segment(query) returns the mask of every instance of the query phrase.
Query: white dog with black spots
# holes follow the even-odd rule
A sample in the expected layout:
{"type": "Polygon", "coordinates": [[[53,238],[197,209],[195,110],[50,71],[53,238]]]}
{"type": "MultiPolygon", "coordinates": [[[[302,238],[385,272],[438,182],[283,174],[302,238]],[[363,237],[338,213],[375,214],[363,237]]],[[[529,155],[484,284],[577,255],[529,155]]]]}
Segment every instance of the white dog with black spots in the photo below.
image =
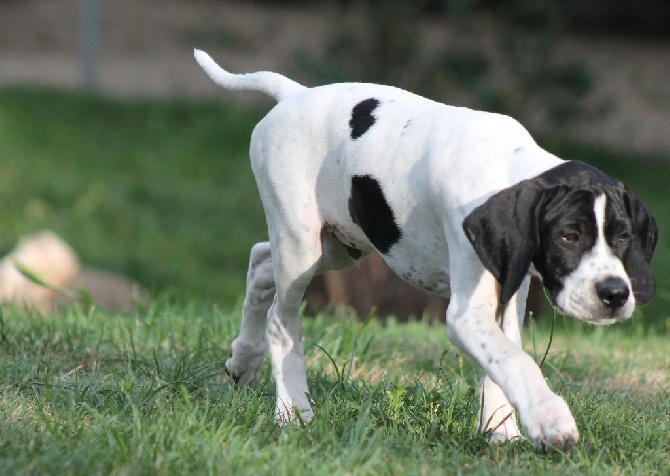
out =
{"type": "Polygon", "coordinates": [[[515,411],[527,436],[539,449],[572,447],[580,436],[567,402],[550,390],[536,362],[521,349],[521,333],[531,272],[540,276],[553,303],[561,312],[590,323],[603,324],[628,319],[637,304],[646,304],[656,288],[648,266],[657,240],[657,227],[649,211],[619,182],[582,162],[564,161],[540,148],[523,126],[510,117],[441,104],[394,87],[373,84],[347,83],[308,88],[274,72],[235,75],[222,70],[206,53],[196,50],[195,58],[214,82],[225,88],[263,91],[279,102],[257,125],[251,139],[250,158],[267,219],[269,240],[252,247],[240,335],[234,340],[226,369],[240,387],[256,378],[265,350],[269,347],[277,390],[276,417],[281,423],[298,418],[307,423],[313,416],[306,377],[299,310],[306,286],[315,274],[352,266],[369,254],[378,251],[392,270],[414,286],[450,298],[446,319],[449,339],[484,368],[479,431],[488,432],[493,443],[520,437],[515,411]]]}

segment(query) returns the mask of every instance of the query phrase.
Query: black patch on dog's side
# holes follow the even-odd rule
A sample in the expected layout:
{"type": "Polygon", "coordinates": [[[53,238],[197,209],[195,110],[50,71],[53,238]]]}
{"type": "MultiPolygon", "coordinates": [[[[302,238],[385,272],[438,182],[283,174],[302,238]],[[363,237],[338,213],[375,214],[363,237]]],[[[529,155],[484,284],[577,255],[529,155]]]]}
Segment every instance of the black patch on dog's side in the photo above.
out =
{"type": "Polygon", "coordinates": [[[360,102],[353,108],[351,118],[349,122],[349,125],[351,129],[351,138],[355,140],[362,136],[375,122],[375,118],[371,113],[379,106],[380,101],[374,98],[370,98],[360,102]]]}
{"type": "Polygon", "coordinates": [[[400,240],[402,234],[395,220],[394,214],[385,198],[381,185],[376,179],[368,175],[352,177],[351,195],[349,199],[349,210],[352,221],[361,228],[369,240],[380,253],[387,254],[392,246],[400,240]]]}

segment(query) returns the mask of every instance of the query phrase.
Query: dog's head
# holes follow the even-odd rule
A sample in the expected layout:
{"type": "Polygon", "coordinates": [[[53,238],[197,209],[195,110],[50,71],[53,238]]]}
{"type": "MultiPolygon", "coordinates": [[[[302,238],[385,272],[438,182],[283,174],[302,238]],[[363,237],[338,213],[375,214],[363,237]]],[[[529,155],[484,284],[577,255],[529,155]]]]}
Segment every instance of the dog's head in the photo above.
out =
{"type": "Polygon", "coordinates": [[[500,284],[500,304],[506,304],[517,290],[531,266],[539,273],[552,301],[561,312],[594,324],[606,324],[631,317],[636,304],[646,304],[653,296],[656,287],[649,266],[657,239],[657,228],[653,217],[643,204],[621,184],[594,168],[579,162],[567,162],[532,179],[523,181],[494,195],[465,218],[463,227],[479,258],[500,284]]]}

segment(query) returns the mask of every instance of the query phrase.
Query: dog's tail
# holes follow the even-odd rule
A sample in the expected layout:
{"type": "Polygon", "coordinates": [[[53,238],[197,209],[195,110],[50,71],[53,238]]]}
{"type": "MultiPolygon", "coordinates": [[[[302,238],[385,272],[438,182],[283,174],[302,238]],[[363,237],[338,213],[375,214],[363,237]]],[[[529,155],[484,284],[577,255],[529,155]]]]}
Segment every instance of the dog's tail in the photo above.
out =
{"type": "Polygon", "coordinates": [[[195,48],[194,53],[195,59],[213,81],[220,86],[226,89],[235,90],[255,90],[263,92],[279,101],[292,94],[305,88],[306,87],[298,83],[277,73],[264,71],[246,74],[233,74],[228,72],[223,69],[206,53],[195,48]]]}

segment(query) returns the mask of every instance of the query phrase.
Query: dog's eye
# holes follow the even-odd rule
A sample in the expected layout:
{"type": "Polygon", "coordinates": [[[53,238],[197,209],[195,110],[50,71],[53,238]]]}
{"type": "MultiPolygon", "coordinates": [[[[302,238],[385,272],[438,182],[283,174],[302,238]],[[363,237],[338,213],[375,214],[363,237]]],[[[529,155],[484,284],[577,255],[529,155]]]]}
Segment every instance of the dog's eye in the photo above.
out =
{"type": "Polygon", "coordinates": [[[580,242],[579,241],[579,237],[578,233],[574,232],[566,232],[561,235],[561,240],[564,242],[572,244],[580,242]]]}
{"type": "Polygon", "coordinates": [[[630,232],[626,231],[623,231],[619,234],[618,238],[619,242],[623,243],[627,243],[628,242],[632,239],[632,235],[630,232]]]}

